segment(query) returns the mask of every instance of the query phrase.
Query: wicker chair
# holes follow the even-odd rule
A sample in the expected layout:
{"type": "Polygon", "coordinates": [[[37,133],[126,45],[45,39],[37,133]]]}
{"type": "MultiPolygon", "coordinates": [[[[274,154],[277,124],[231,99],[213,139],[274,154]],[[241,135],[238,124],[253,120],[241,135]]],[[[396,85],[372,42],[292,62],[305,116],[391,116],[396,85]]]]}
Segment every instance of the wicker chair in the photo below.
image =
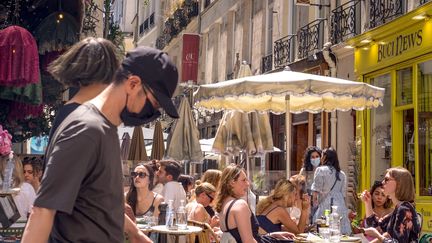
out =
{"type": "Polygon", "coordinates": [[[219,243],[218,237],[213,230],[209,224],[193,220],[188,220],[188,225],[201,227],[203,230],[200,232],[196,234],[193,234],[189,235],[189,242],[194,243],[195,241],[195,237],[198,237],[199,242],[202,243],[209,243],[214,242],[219,243]],[[213,240],[214,241],[210,241],[210,236],[212,236],[213,240]]]}

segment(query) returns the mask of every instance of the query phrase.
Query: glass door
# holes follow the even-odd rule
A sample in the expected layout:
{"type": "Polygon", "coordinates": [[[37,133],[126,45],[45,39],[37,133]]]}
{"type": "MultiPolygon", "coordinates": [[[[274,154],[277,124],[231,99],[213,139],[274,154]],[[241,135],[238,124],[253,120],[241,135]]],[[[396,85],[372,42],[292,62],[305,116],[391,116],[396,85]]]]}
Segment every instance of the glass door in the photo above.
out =
{"type": "Polygon", "coordinates": [[[418,105],[418,144],[419,160],[418,164],[419,168],[419,192],[420,196],[432,196],[432,61],[427,61],[418,65],[418,93],[417,97],[418,105]]]}

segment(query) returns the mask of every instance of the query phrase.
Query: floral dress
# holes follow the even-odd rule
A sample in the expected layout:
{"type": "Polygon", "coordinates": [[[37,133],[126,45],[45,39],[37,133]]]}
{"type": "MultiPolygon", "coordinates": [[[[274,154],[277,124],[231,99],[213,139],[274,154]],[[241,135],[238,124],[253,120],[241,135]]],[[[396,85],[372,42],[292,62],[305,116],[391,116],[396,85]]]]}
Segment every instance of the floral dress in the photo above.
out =
{"type": "Polygon", "coordinates": [[[392,237],[384,242],[398,242],[402,243],[409,242],[418,242],[420,231],[420,223],[416,212],[413,205],[408,202],[402,202],[398,205],[397,205],[393,212],[380,220],[374,214],[366,218],[366,222],[369,226],[377,228],[380,232],[386,232],[392,237]]]}

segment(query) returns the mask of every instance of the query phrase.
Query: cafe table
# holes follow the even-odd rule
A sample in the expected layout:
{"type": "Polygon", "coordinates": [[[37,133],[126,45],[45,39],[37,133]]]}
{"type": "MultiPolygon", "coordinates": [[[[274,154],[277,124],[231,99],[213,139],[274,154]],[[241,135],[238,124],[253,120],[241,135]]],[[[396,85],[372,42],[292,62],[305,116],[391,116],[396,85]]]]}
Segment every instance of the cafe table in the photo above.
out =
{"type": "MultiPolygon", "coordinates": [[[[309,243],[316,242],[323,243],[327,243],[329,242],[327,239],[327,241],[318,236],[313,234],[303,233],[295,236],[294,241],[296,243],[309,243]]],[[[361,237],[360,235],[356,235],[354,236],[343,236],[340,238],[340,242],[342,243],[344,242],[349,243],[347,242],[354,243],[358,243],[369,242],[365,239],[367,238],[361,237]]]]}
{"type": "Polygon", "coordinates": [[[175,237],[175,242],[178,243],[179,241],[179,237],[183,235],[186,236],[186,235],[195,234],[201,232],[203,229],[201,227],[195,226],[190,226],[188,225],[186,229],[176,229],[174,230],[168,229],[166,225],[159,225],[155,226],[152,226],[151,229],[152,232],[156,232],[158,233],[170,235],[174,235],[175,237]]]}

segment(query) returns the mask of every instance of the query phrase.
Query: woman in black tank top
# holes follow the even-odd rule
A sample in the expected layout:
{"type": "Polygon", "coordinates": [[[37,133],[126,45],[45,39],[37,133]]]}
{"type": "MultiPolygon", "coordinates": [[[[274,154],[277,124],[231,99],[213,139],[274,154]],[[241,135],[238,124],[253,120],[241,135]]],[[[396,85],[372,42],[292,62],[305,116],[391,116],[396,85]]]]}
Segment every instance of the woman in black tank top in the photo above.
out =
{"type": "Polygon", "coordinates": [[[129,190],[126,196],[126,201],[131,207],[135,216],[152,216],[159,217],[159,212],[158,205],[163,201],[163,197],[160,195],[151,191],[153,187],[154,172],[152,168],[148,165],[140,163],[136,167],[132,173],[131,171],[131,185],[129,190]]]}
{"type": "Polygon", "coordinates": [[[225,232],[222,238],[222,242],[226,236],[231,236],[238,242],[280,242],[276,238],[287,240],[287,242],[294,242],[289,239],[293,237],[292,233],[284,232],[276,232],[271,234],[271,236],[262,236],[258,234],[258,230],[259,226],[255,216],[251,211],[246,201],[241,199],[246,193],[250,185],[245,172],[242,168],[234,164],[231,164],[225,168],[223,172],[216,202],[216,210],[220,215],[221,230],[225,232]]]}

